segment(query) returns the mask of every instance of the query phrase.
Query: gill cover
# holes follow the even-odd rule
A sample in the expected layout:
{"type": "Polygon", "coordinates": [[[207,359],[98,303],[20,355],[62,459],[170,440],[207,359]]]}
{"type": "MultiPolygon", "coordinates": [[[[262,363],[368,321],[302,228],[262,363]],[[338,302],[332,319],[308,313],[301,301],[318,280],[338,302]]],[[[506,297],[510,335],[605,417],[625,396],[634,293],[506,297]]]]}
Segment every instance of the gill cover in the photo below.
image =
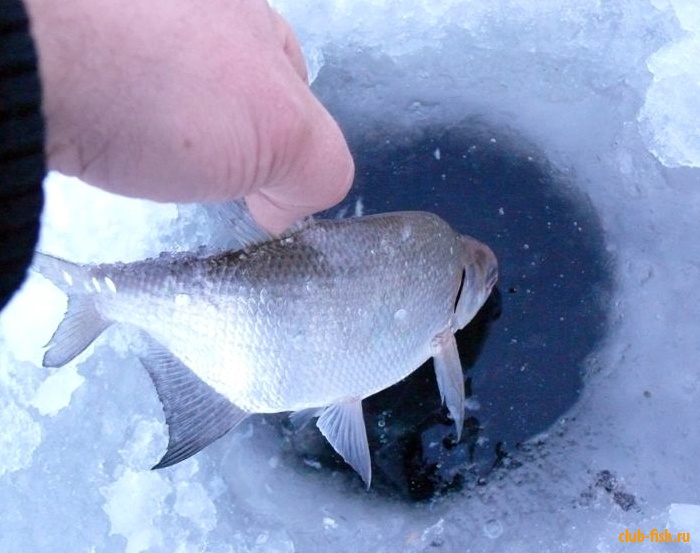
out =
{"type": "Polygon", "coordinates": [[[467,236],[461,236],[465,249],[465,255],[464,276],[461,291],[455,310],[456,330],[463,328],[471,321],[490,294],[497,280],[498,274],[498,265],[497,260],[492,250],[484,244],[467,236]]]}

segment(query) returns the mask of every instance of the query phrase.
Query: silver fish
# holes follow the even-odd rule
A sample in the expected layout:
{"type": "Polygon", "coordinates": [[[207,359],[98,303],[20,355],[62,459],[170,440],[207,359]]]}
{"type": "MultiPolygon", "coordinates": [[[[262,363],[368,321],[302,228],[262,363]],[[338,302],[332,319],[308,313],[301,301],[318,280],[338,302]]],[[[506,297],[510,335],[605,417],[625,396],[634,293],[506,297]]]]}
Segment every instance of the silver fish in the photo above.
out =
{"type": "Polygon", "coordinates": [[[236,426],[250,414],[293,411],[292,418],[299,425],[318,415],[317,426],[337,452],[357,471],[369,488],[371,480],[371,464],[361,400],[400,381],[433,356],[439,391],[456,424],[458,440],[464,419],[464,381],[454,333],[466,325],[487,299],[497,279],[497,262],[492,250],[475,239],[455,233],[442,218],[426,212],[399,212],[346,219],[307,221],[281,237],[271,237],[240,217],[236,232],[246,239],[221,252],[165,253],[156,258],[125,264],[78,265],[37,252],[34,268],[68,294],[68,311],[50,341],[42,363],[47,367],[60,367],[77,356],[113,322],[131,324],[148,334],[151,345],[141,359],[156,386],[169,430],[168,450],[155,468],[162,468],[188,458],[236,426]]]}

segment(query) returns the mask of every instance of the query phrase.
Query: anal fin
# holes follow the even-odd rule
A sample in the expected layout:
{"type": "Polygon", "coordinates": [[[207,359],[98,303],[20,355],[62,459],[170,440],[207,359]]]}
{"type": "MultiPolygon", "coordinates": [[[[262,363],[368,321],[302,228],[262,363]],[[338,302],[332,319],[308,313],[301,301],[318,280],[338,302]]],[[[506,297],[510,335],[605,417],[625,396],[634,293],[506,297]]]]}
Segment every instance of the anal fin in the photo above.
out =
{"type": "Polygon", "coordinates": [[[328,406],[322,413],[317,422],[318,428],[331,445],[360,476],[369,489],[371,481],[371,461],[365,425],[363,416],[361,400],[355,400],[328,406]]]}
{"type": "Polygon", "coordinates": [[[245,419],[250,414],[237,407],[194,374],[187,366],[160,345],[152,344],[141,360],[153,381],[162,404],[169,432],[169,441],[166,453],[153,469],[165,468],[184,460],[195,454],[225,434],[245,419]]]}
{"type": "Polygon", "coordinates": [[[434,365],[438,386],[442,400],[446,405],[456,425],[457,440],[459,441],[464,423],[464,409],[465,399],[464,382],[461,364],[455,338],[452,330],[448,328],[438,335],[433,342],[434,354],[434,365]]]}

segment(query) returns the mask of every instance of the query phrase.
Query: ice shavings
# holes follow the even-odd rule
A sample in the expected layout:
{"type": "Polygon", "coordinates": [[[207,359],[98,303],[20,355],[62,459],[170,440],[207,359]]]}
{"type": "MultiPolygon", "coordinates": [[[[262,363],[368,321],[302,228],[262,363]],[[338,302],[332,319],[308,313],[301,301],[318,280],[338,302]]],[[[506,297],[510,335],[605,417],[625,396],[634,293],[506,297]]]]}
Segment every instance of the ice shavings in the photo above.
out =
{"type": "Polygon", "coordinates": [[[692,552],[696,553],[700,552],[700,545],[697,539],[693,539],[693,537],[700,535],[700,505],[684,504],[673,504],[668,507],[669,518],[667,528],[676,535],[680,532],[689,533],[692,546],[692,552]]]}
{"type": "Polygon", "coordinates": [[[36,422],[28,412],[20,407],[9,398],[0,396],[0,483],[4,474],[24,469],[32,465],[34,452],[41,442],[42,432],[40,424],[36,422]]]}
{"type": "Polygon", "coordinates": [[[213,499],[217,495],[198,481],[199,464],[197,459],[191,459],[168,471],[153,471],[149,469],[161,454],[167,440],[163,424],[158,421],[136,417],[132,421],[132,431],[128,440],[119,452],[124,462],[116,467],[112,481],[99,490],[105,500],[103,508],[110,521],[112,535],[122,536],[127,542],[126,551],[130,553],[153,550],[199,551],[208,533],[215,528],[217,521],[217,511],[213,499]],[[174,542],[186,541],[177,545],[178,549],[174,549],[174,542]]]}
{"type": "Polygon", "coordinates": [[[3,490],[2,478],[4,474],[13,472],[30,467],[33,463],[35,450],[39,447],[42,441],[42,423],[35,419],[28,407],[38,388],[40,380],[45,372],[30,363],[20,361],[8,352],[8,344],[0,333],[0,490],[3,490]]]}
{"type": "Polygon", "coordinates": [[[206,532],[213,530],[216,525],[217,519],[217,513],[216,508],[207,491],[199,482],[179,482],[176,487],[176,501],[174,505],[174,511],[180,516],[188,519],[194,524],[198,526],[201,531],[206,532]]]}
{"type": "Polygon", "coordinates": [[[76,262],[87,263],[137,260],[160,253],[167,242],[168,230],[178,213],[175,204],[163,204],[119,196],[87,185],[78,179],[66,177],[53,171],[48,176],[45,182],[46,203],[42,219],[41,235],[38,250],[76,262]],[[140,230],[143,238],[124,240],[125,236],[137,237],[140,230]],[[80,244],[70,249],[69,244],[80,244]],[[90,208],[80,209],[82,205],[90,208]]]}

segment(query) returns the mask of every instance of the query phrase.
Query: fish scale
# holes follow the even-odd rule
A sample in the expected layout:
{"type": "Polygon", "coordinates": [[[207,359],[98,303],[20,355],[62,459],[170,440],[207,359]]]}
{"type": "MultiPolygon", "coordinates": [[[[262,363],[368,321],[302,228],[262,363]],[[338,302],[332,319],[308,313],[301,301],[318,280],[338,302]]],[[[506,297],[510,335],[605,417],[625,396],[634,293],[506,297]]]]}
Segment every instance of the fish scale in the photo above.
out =
{"type": "Polygon", "coordinates": [[[274,238],[264,235],[240,249],[213,253],[165,253],[156,258],[127,264],[81,266],[37,253],[37,269],[69,294],[68,312],[53,337],[44,360],[46,366],[59,366],[79,354],[104,328],[115,322],[136,326],[151,338],[150,351],[141,356],[163,403],[171,438],[166,456],[158,466],[166,466],[191,455],[253,413],[296,411],[300,418],[319,415],[318,428],[369,485],[371,470],[361,400],[403,379],[434,355],[439,390],[456,422],[459,437],[463,417],[464,385],[453,333],[469,321],[488,296],[497,278],[497,261],[489,248],[476,240],[456,233],[438,216],[422,212],[401,212],[348,219],[309,222],[285,236],[274,238]],[[467,278],[456,302],[463,275],[467,278]]]}

